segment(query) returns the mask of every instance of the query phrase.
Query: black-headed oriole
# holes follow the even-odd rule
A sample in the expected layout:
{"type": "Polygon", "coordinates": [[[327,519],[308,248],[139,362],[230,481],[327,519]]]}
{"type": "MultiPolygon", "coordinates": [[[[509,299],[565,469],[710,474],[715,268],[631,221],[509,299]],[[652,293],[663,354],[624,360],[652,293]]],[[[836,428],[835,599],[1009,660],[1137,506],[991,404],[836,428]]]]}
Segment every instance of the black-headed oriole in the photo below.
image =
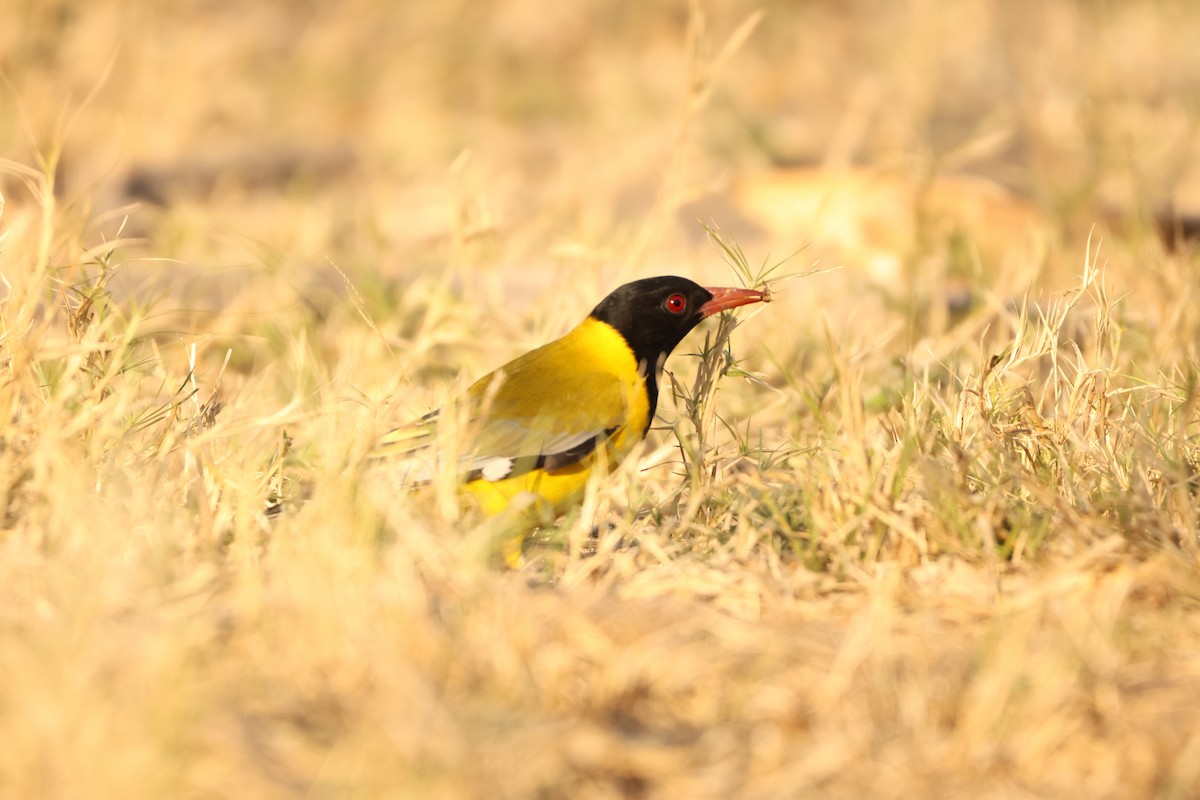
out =
{"type": "MultiPolygon", "coordinates": [[[[653,277],[624,284],[605,297],[579,325],[563,336],[508,363],[472,384],[455,408],[455,417],[464,423],[455,469],[465,494],[472,495],[485,513],[496,516],[521,497],[523,506],[535,505],[543,517],[563,512],[582,497],[591,471],[599,464],[613,469],[648,432],[657,406],[659,378],[666,358],[692,328],[707,317],[733,307],[770,300],[769,292],[734,288],[705,288],[683,277],[653,277]]],[[[430,479],[437,464],[437,426],[449,413],[439,409],[382,437],[376,456],[397,456],[396,475],[401,483],[418,483],[430,479]]]]}

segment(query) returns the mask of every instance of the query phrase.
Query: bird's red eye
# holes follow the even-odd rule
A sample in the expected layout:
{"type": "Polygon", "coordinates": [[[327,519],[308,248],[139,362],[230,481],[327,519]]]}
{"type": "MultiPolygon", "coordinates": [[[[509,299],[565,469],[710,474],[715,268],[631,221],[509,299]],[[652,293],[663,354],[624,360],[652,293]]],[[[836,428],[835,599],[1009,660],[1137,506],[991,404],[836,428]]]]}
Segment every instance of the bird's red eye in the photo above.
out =
{"type": "Polygon", "coordinates": [[[669,296],[664,303],[665,308],[669,311],[676,314],[683,312],[687,306],[687,301],[684,295],[676,293],[669,296]]]}

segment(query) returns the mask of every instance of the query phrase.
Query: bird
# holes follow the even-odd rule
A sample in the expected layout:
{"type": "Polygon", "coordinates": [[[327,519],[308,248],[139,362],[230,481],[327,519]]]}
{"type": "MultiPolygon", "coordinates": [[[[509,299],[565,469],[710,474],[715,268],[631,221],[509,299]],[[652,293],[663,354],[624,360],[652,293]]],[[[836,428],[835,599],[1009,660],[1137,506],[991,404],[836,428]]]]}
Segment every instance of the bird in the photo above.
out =
{"type": "Polygon", "coordinates": [[[382,435],[372,456],[394,460],[395,483],[412,486],[431,481],[440,466],[438,450],[448,437],[438,435],[438,425],[454,425],[458,445],[453,464],[462,496],[472,499],[487,516],[499,516],[519,506],[522,519],[545,522],[579,504],[593,470],[613,470],[648,433],[657,409],[659,382],[666,358],[699,322],[722,311],[771,299],[769,290],[702,286],[684,277],[662,276],[633,281],[614,289],[570,332],[515,359],[474,382],[457,402],[382,435]]]}

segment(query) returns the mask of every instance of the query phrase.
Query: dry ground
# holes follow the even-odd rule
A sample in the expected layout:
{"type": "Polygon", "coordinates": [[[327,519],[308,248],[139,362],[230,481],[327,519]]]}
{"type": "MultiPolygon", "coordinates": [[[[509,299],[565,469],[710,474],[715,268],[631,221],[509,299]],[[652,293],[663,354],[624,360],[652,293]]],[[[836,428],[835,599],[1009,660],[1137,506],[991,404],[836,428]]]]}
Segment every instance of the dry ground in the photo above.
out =
{"type": "Polygon", "coordinates": [[[0,796],[16,798],[412,798],[1189,797],[1200,796],[1200,369],[1200,255],[1184,234],[1200,201],[1200,6],[1192,2],[873,2],[753,3],[526,2],[11,0],[0,6],[0,275],[0,796]],[[689,414],[698,334],[670,362],[681,389],[646,448],[573,516],[529,543],[521,570],[495,566],[477,525],[435,492],[369,502],[363,456],[380,428],[429,409],[484,371],[566,329],[612,286],[638,275],[675,272],[713,283],[736,280],[696,217],[734,238],[755,266],[793,254],[773,276],[777,297],[732,334],[736,368],[689,414]]]}

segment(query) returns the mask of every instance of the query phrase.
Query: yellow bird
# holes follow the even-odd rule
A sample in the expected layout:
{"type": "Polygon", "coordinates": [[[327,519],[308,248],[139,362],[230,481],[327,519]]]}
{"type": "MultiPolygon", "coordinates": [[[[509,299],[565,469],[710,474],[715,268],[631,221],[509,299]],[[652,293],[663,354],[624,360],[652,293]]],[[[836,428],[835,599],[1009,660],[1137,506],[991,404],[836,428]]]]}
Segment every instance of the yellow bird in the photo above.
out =
{"type": "Polygon", "coordinates": [[[428,481],[437,472],[438,426],[452,416],[462,435],[455,466],[464,494],[472,497],[487,515],[497,515],[519,504],[521,509],[534,508],[543,521],[580,502],[593,468],[613,469],[648,432],[658,403],[658,381],[666,358],[692,328],[705,318],[725,310],[770,299],[769,291],[732,288],[705,288],[682,277],[654,277],[627,283],[606,296],[580,324],[563,336],[508,363],[474,383],[456,405],[453,414],[440,409],[383,436],[375,455],[400,459],[389,471],[406,485],[428,481]]]}

